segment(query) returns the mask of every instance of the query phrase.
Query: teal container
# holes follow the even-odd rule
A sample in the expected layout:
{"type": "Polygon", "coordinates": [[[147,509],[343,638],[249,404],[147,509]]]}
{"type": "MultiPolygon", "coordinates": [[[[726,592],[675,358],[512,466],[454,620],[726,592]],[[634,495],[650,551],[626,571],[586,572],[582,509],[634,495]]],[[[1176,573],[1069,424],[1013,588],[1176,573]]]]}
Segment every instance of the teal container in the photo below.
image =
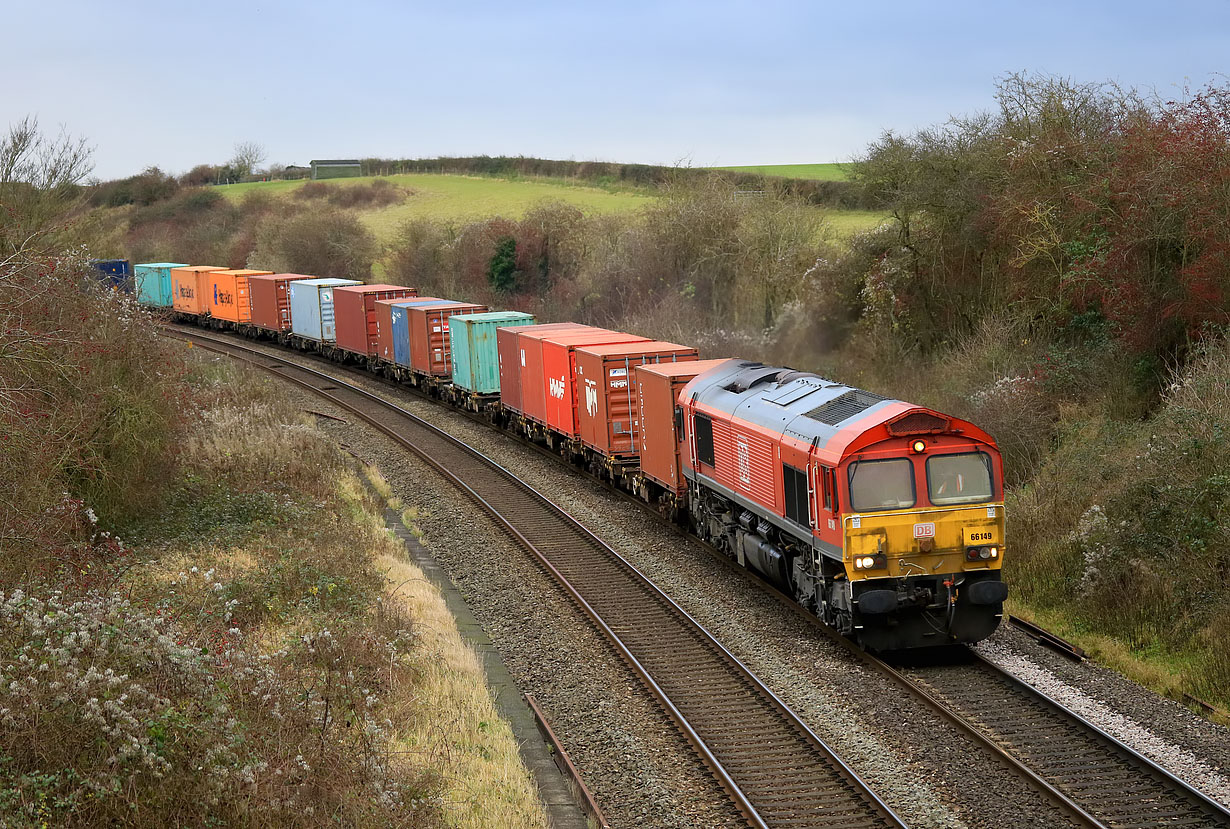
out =
{"type": "Polygon", "coordinates": [[[173,297],[170,269],[188,267],[188,264],[178,263],[147,263],[134,265],[134,274],[137,290],[137,300],[141,304],[157,307],[171,307],[173,297]]]}
{"type": "Polygon", "coordinates": [[[510,311],[503,311],[453,316],[448,317],[453,384],[479,394],[499,393],[500,381],[496,334],[496,328],[532,325],[536,323],[536,319],[532,314],[510,311]]]}

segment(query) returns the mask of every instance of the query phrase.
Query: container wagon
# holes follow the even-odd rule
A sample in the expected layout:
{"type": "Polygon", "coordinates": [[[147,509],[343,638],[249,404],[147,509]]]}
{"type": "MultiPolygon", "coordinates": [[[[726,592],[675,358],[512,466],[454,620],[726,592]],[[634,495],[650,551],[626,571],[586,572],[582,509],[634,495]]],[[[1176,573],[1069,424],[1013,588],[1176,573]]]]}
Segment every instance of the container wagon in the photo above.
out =
{"type": "Polygon", "coordinates": [[[258,328],[281,335],[289,334],[291,327],[291,314],[288,288],[291,282],[312,279],[316,277],[299,274],[284,273],[280,274],[255,274],[248,278],[251,307],[251,323],[258,328]]]}
{"type": "Polygon", "coordinates": [[[171,308],[173,303],[173,291],[171,275],[172,269],[188,267],[187,263],[145,263],[135,265],[134,270],[138,302],[145,305],[160,308],[171,308]]]}
{"type": "MultiPolygon", "coordinates": [[[[420,296],[413,299],[377,300],[375,306],[377,333],[377,360],[382,363],[389,364],[395,363],[394,319],[395,309],[418,303],[444,302],[441,298],[420,296]]],[[[404,328],[404,313],[399,316],[404,328]]]]}
{"type": "Polygon", "coordinates": [[[639,466],[639,430],[640,412],[634,373],[636,366],[653,364],[694,362],[698,360],[698,351],[693,347],[658,341],[624,343],[583,346],[575,350],[575,387],[578,403],[576,410],[576,430],[589,466],[594,473],[628,486],[624,479],[634,476],[639,466]]]}
{"type": "Polygon", "coordinates": [[[640,474],[634,489],[643,500],[656,506],[662,512],[676,519],[686,506],[687,482],[682,472],[681,462],[685,441],[680,392],[692,379],[733,361],[727,359],[715,359],[637,365],[633,371],[637,392],[639,426],[637,433],[640,474]]]}
{"type": "Polygon", "coordinates": [[[481,313],[489,310],[486,305],[451,301],[449,302],[407,306],[406,311],[409,321],[410,351],[410,364],[412,371],[418,374],[446,378],[450,377],[452,371],[448,321],[450,317],[481,313]]]}
{"type": "Polygon", "coordinates": [[[271,271],[237,269],[231,270],[212,271],[208,275],[208,291],[206,296],[211,323],[217,327],[233,329],[240,325],[252,322],[252,310],[250,288],[250,278],[257,276],[273,275],[271,271]]]}
{"type": "Polygon", "coordinates": [[[211,292],[210,274],[217,271],[228,270],[222,266],[186,266],[170,270],[174,294],[173,307],[177,315],[198,318],[208,315],[210,308],[209,296],[211,292]]]}
{"type": "Polygon", "coordinates": [[[453,316],[448,319],[452,376],[452,402],[473,411],[487,411],[499,403],[500,387],[499,353],[497,339],[498,329],[531,326],[537,321],[533,315],[514,311],[500,311],[457,316],[453,316]]]}
{"type": "Polygon", "coordinates": [[[385,284],[363,284],[336,288],[334,292],[336,323],[336,347],[342,351],[366,361],[374,362],[378,349],[378,335],[375,304],[378,300],[407,299],[416,297],[418,292],[414,289],[385,284]]]}
{"type": "Polygon", "coordinates": [[[290,343],[296,347],[305,350],[320,351],[324,345],[333,342],[335,338],[334,294],[336,288],[363,284],[356,280],[332,278],[314,278],[287,283],[291,316],[291,330],[290,343]]]}

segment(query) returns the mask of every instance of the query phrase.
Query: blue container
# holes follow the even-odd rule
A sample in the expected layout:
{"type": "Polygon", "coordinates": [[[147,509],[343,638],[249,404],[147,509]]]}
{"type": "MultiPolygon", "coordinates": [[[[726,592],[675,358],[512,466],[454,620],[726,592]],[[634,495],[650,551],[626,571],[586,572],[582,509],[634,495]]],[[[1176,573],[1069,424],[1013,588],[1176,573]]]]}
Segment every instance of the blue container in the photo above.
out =
{"type": "Polygon", "coordinates": [[[292,333],[319,342],[332,342],[336,341],[333,289],[337,287],[364,284],[360,281],[334,278],[320,278],[293,281],[288,283],[288,290],[292,333]]]}
{"type": "Polygon", "coordinates": [[[97,273],[98,281],[105,286],[126,293],[133,293],[133,271],[131,263],[125,259],[115,259],[107,260],[95,259],[88,263],[97,273]]]}
{"type": "Polygon", "coordinates": [[[136,265],[134,269],[138,303],[157,307],[171,307],[173,295],[170,270],[174,268],[190,267],[185,263],[148,263],[136,265]]]}
{"type": "Polygon", "coordinates": [[[404,309],[410,307],[426,307],[455,304],[454,300],[430,299],[409,300],[397,303],[391,307],[392,333],[394,352],[394,363],[408,368],[411,366],[410,359],[411,350],[409,328],[409,315],[404,309]]]}
{"type": "Polygon", "coordinates": [[[457,386],[479,394],[491,394],[500,392],[499,366],[496,333],[496,328],[532,325],[536,323],[536,318],[530,314],[512,311],[502,311],[477,314],[450,316],[448,320],[453,383],[457,386]]]}

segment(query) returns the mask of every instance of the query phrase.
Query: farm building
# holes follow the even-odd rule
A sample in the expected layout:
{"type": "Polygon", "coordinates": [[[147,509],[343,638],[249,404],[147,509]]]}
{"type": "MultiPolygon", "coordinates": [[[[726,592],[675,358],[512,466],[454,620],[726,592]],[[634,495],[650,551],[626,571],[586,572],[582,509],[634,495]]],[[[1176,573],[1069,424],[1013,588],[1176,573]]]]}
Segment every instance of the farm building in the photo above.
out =
{"type": "Polygon", "coordinates": [[[311,178],[315,180],[344,177],[357,177],[361,175],[361,165],[359,160],[312,160],[310,164],[311,168],[311,178]]]}

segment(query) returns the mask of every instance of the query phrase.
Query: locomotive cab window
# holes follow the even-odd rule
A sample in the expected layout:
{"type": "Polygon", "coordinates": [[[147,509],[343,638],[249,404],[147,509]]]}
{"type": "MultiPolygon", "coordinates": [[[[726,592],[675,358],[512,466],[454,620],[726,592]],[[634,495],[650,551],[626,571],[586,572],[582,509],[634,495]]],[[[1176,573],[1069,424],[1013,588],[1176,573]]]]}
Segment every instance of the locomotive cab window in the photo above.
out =
{"type": "Polygon", "coordinates": [[[853,462],[849,468],[849,481],[851,508],[859,512],[913,507],[916,502],[913,465],[908,458],[889,459],[853,462]]]}
{"type": "Polygon", "coordinates": [[[712,422],[711,418],[698,414],[694,415],[693,426],[696,440],[697,460],[711,466],[715,466],[714,444],[712,422]]]}
{"type": "Polygon", "coordinates": [[[810,526],[808,496],[808,485],[806,472],[783,463],[783,478],[784,510],[786,518],[804,527],[810,526]]]}
{"type": "Polygon", "coordinates": [[[929,496],[933,505],[979,503],[991,500],[994,494],[991,472],[991,460],[989,454],[982,452],[971,452],[962,454],[937,455],[929,458],[926,465],[929,496]]]}

